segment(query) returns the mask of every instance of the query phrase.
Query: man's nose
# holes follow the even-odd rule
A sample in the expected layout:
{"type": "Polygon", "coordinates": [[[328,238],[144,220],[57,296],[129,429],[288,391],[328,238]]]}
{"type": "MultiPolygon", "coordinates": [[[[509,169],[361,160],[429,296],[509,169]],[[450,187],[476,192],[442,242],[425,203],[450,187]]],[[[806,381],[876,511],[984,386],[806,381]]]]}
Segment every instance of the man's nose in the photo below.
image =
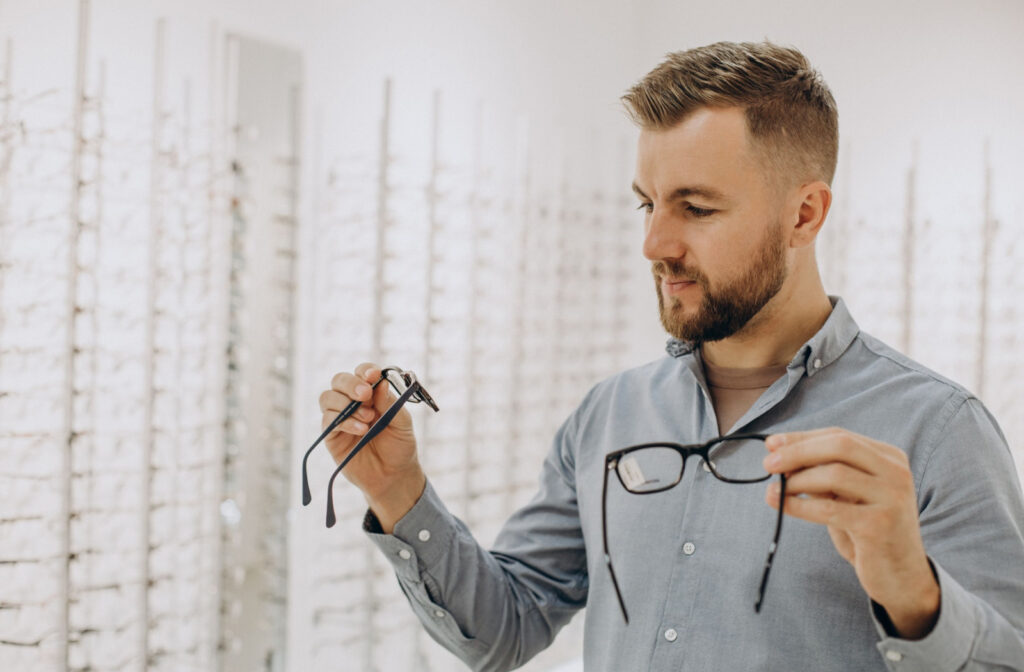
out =
{"type": "Polygon", "coordinates": [[[648,217],[645,228],[645,236],[642,247],[643,255],[648,259],[652,261],[668,258],[677,259],[684,256],[686,249],[678,224],[663,212],[656,208],[648,217]]]}

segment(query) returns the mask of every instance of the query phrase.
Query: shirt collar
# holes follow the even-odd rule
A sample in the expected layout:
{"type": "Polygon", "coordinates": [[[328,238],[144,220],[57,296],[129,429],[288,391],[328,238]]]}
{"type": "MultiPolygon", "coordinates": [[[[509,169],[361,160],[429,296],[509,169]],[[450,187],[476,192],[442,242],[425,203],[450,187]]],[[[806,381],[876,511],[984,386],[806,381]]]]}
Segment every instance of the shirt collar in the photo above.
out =
{"type": "MultiPolygon", "coordinates": [[[[802,346],[788,365],[787,369],[804,368],[808,376],[812,376],[838,359],[853,341],[860,331],[859,327],[849,312],[841,297],[829,295],[829,299],[833,309],[826,321],[815,335],[802,346]]],[[[694,343],[671,337],[666,344],[666,350],[670,356],[677,358],[692,354],[695,349],[694,343]]]]}

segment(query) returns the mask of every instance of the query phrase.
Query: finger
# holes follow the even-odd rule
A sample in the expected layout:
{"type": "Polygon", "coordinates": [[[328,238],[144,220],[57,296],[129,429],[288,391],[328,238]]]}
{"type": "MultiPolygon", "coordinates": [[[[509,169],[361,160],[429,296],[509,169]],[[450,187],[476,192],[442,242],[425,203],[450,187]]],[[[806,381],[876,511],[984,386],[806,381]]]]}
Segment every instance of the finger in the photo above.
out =
{"type": "Polygon", "coordinates": [[[772,434],[765,441],[766,446],[771,452],[785,444],[796,443],[805,439],[835,434],[845,431],[837,427],[828,427],[814,430],[789,432],[772,434]]]}
{"type": "MultiPolygon", "coordinates": [[[[321,405],[321,412],[337,415],[346,409],[353,402],[347,394],[343,394],[336,390],[330,389],[322,392],[319,398],[319,405],[321,405]]],[[[365,405],[355,410],[351,417],[367,422],[374,420],[377,416],[372,407],[365,405]]]]}
{"type": "Polygon", "coordinates": [[[841,556],[849,562],[853,562],[855,558],[855,548],[853,540],[848,532],[829,525],[827,529],[835,547],[841,556]]]}
{"type": "Polygon", "coordinates": [[[364,402],[370,402],[374,406],[374,394],[377,387],[384,383],[378,384],[382,377],[383,373],[382,369],[379,365],[369,362],[365,362],[356,367],[355,372],[361,383],[358,389],[360,395],[359,399],[364,402]]]}
{"type": "MultiPolygon", "coordinates": [[[[351,373],[345,372],[337,373],[332,379],[331,384],[332,389],[347,396],[349,400],[358,400],[362,402],[366,402],[370,399],[371,389],[363,378],[351,373]]],[[[344,405],[347,405],[347,400],[344,405]]]]}
{"type": "Polygon", "coordinates": [[[834,462],[801,470],[787,478],[787,495],[798,495],[803,494],[819,496],[836,496],[850,502],[876,502],[885,497],[884,483],[875,477],[842,463],[834,462]]]}
{"type": "Polygon", "coordinates": [[[776,442],[776,448],[772,454],[765,458],[764,466],[771,473],[788,473],[830,462],[840,462],[856,468],[868,474],[879,474],[884,468],[882,457],[871,445],[871,441],[859,436],[841,430],[834,433],[819,433],[791,442],[788,438],[780,445],[776,442]]]}
{"type": "Polygon", "coordinates": [[[373,401],[372,406],[378,413],[382,414],[399,398],[394,394],[390,384],[386,380],[382,380],[377,385],[373,392],[373,401]]]}
{"type": "MultiPolygon", "coordinates": [[[[855,519],[858,514],[858,509],[868,505],[847,502],[827,496],[789,496],[787,482],[787,495],[785,499],[783,513],[807,521],[843,529],[847,529],[849,520],[855,519]]],[[[778,509],[778,491],[770,487],[766,492],[766,502],[773,508],[778,509]]]]}
{"type": "MultiPolygon", "coordinates": [[[[333,428],[329,435],[330,437],[340,433],[359,435],[365,434],[369,427],[367,423],[361,421],[351,417],[346,419],[333,428]]],[[[325,429],[337,417],[337,413],[323,413],[321,429],[325,429]]]]}
{"type": "MultiPolygon", "coordinates": [[[[350,404],[352,400],[349,395],[343,394],[335,390],[327,390],[322,392],[319,398],[319,404],[322,413],[335,415],[345,409],[350,404]]],[[[363,421],[371,421],[376,417],[376,413],[369,407],[364,405],[358,408],[352,416],[363,421]]]]}
{"type": "Polygon", "coordinates": [[[356,367],[355,373],[358,377],[371,384],[377,382],[380,378],[382,374],[382,367],[374,363],[365,362],[356,367]]]}
{"type": "Polygon", "coordinates": [[[801,432],[789,432],[770,435],[765,442],[768,449],[773,452],[786,445],[797,444],[806,440],[832,436],[852,441],[864,448],[874,452],[895,462],[910,464],[906,452],[896,446],[850,431],[840,427],[829,427],[820,429],[801,432]]]}

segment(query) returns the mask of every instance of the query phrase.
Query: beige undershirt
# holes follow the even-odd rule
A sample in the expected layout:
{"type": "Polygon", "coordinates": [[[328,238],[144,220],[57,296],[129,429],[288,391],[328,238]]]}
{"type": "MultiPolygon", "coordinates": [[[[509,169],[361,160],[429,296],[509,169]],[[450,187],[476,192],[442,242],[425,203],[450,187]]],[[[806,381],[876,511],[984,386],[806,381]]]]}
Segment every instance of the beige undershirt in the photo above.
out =
{"type": "Polygon", "coordinates": [[[786,372],[787,365],[783,364],[752,368],[733,368],[714,365],[701,357],[718,422],[720,434],[724,434],[732,428],[735,422],[743,416],[766,389],[786,372]]]}

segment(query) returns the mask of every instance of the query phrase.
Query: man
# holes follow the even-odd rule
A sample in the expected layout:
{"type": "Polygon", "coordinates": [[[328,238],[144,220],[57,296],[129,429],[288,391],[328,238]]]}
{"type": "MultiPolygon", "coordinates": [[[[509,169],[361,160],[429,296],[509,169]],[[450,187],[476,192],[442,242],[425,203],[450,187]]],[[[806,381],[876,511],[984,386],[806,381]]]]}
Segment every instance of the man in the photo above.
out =
{"type": "MultiPolygon", "coordinates": [[[[828,88],[799,52],[769,44],[720,43],[671,55],[623,97],[641,130],[634,188],[645,214],[644,254],[652,263],[662,322],[672,336],[668,356],[596,384],[557,432],[535,498],[508,521],[490,552],[479,547],[463,524],[448,513],[420,469],[410,417],[404,410],[345,470],[369,501],[366,531],[392,562],[409,601],[431,635],[477,670],[511,670],[548,645],[574,612],[586,605],[584,665],[588,671],[691,670],[1024,670],[1024,505],[1009,449],[995,421],[975,396],[860,331],[841,300],[824,293],[813,246],[829,210],[838,143],[836,108],[828,88]],[[736,485],[714,477],[714,460],[689,459],[678,486],[649,496],[634,496],[611,477],[604,503],[605,454],[630,445],[658,441],[689,445],[734,432],[770,434],[762,468],[786,476],[785,522],[760,614],[752,608],[779,499],[778,485],[736,485]],[[630,613],[626,624],[602,548],[602,507],[619,590],[630,613]]],[[[380,367],[363,363],[353,374],[339,373],[319,400],[326,425],[352,398],[368,402],[330,437],[328,446],[339,461],[392,400],[384,384],[371,394],[380,367]]]]}

